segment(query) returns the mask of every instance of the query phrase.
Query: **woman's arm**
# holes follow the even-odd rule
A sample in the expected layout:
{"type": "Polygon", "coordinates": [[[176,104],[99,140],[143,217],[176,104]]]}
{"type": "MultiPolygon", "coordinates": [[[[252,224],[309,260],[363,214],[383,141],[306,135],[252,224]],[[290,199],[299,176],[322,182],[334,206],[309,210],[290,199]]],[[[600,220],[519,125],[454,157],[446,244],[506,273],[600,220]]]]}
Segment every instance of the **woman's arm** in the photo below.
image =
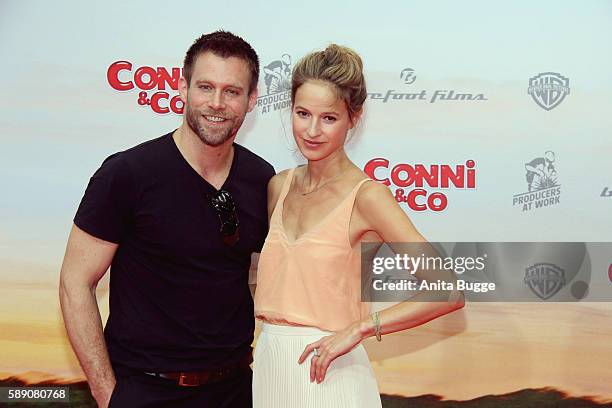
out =
{"type": "MultiPolygon", "coordinates": [[[[267,199],[268,221],[270,221],[273,211],[276,206],[284,181],[288,174],[288,170],[285,170],[273,176],[268,183],[267,192],[267,199]]],[[[249,274],[248,283],[251,294],[254,300],[257,282],[257,271],[260,253],[251,253],[251,261],[249,269],[249,274]]]]}
{"type": "MultiPolygon", "coordinates": [[[[402,243],[421,243],[428,256],[439,256],[435,250],[416,229],[394,198],[388,188],[378,183],[366,183],[360,190],[357,197],[353,214],[354,220],[358,225],[359,236],[374,232],[382,241],[390,243],[391,248],[400,254],[406,250],[402,243]]],[[[387,334],[415,327],[441,316],[463,307],[464,301],[462,293],[458,291],[443,291],[439,292],[422,292],[411,298],[410,302],[402,302],[379,312],[380,334],[387,334]]],[[[350,351],[363,340],[375,334],[375,324],[371,316],[367,316],[341,331],[307,346],[299,359],[299,363],[303,362],[316,347],[320,356],[313,358],[311,366],[311,381],[322,382],[330,363],[336,358],[350,351]]],[[[416,271],[416,275],[420,280],[433,281],[442,280],[454,283],[454,273],[444,270],[416,271]]]]}
{"type": "Polygon", "coordinates": [[[276,205],[285,180],[288,174],[289,170],[284,170],[271,178],[268,184],[268,191],[267,195],[268,203],[268,219],[270,220],[274,209],[276,205]]]}
{"type": "MultiPolygon", "coordinates": [[[[388,188],[378,183],[366,183],[361,190],[356,201],[356,214],[363,223],[365,230],[374,232],[398,254],[411,256],[440,257],[438,253],[416,229],[406,214],[400,207],[388,188]],[[406,243],[416,243],[411,245],[406,243]]],[[[455,291],[428,291],[422,292],[411,298],[410,302],[404,302],[391,307],[379,313],[380,320],[381,334],[391,333],[414,327],[463,307],[464,301],[462,292],[455,291]]],[[[442,281],[455,284],[456,280],[453,272],[445,269],[417,269],[416,276],[419,280],[435,282],[442,281]]],[[[369,315],[362,323],[362,330],[366,331],[365,338],[374,334],[374,325],[369,315]]]]}

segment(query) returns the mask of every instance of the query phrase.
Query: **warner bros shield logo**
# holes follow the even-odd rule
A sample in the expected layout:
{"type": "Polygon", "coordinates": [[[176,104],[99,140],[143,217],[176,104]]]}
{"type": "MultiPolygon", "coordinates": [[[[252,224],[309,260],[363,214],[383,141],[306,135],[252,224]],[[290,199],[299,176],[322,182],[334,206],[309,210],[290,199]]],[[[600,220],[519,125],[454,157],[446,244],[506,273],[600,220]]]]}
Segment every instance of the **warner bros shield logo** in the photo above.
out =
{"type": "Polygon", "coordinates": [[[570,92],[569,83],[569,79],[557,73],[551,72],[543,72],[529,79],[529,83],[528,92],[539,106],[548,111],[553,109],[559,105],[570,92]]]}
{"type": "Polygon", "coordinates": [[[527,268],[526,269],[524,282],[537,296],[543,300],[547,300],[561,290],[565,285],[565,271],[561,268],[553,264],[547,263],[539,263],[527,268]]]}

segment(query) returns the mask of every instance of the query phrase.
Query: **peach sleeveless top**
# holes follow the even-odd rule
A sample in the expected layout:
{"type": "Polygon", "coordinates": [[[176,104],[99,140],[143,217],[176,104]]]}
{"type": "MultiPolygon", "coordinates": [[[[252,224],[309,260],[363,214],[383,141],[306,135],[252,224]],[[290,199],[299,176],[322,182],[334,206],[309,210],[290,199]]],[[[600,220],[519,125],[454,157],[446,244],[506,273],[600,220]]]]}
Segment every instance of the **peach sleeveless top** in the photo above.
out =
{"type": "Polygon", "coordinates": [[[283,224],[283,214],[284,202],[290,188],[295,169],[291,169],[287,176],[270,220],[270,228],[259,259],[257,275],[257,286],[255,294],[255,314],[257,318],[269,323],[283,325],[310,326],[329,331],[340,331],[369,313],[369,305],[361,302],[360,247],[352,248],[349,239],[349,225],[356,195],[361,185],[370,179],[361,180],[335,209],[323,216],[319,223],[293,241],[286,235],[283,224]]]}

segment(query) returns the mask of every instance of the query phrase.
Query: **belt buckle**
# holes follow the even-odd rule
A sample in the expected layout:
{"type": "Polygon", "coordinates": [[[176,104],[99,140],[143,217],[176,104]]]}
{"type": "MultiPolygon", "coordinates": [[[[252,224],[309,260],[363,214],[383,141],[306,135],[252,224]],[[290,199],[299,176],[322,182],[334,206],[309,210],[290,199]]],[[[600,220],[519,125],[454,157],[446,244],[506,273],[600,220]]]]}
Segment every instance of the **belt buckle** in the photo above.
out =
{"type": "Polygon", "coordinates": [[[178,386],[197,386],[201,384],[199,380],[198,375],[194,373],[180,373],[178,386]]]}

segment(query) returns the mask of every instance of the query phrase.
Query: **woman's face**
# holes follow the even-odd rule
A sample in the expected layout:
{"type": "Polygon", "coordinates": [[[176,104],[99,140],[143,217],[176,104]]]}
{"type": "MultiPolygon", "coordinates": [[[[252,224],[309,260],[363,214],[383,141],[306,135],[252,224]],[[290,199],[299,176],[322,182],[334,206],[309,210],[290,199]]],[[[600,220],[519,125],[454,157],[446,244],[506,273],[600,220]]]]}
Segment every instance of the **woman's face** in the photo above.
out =
{"type": "Polygon", "coordinates": [[[343,147],[349,129],[353,127],[345,102],[337,97],[331,85],[317,81],[308,81],[297,89],[292,110],[292,131],[298,147],[308,161],[317,161],[323,159],[343,147]]]}

